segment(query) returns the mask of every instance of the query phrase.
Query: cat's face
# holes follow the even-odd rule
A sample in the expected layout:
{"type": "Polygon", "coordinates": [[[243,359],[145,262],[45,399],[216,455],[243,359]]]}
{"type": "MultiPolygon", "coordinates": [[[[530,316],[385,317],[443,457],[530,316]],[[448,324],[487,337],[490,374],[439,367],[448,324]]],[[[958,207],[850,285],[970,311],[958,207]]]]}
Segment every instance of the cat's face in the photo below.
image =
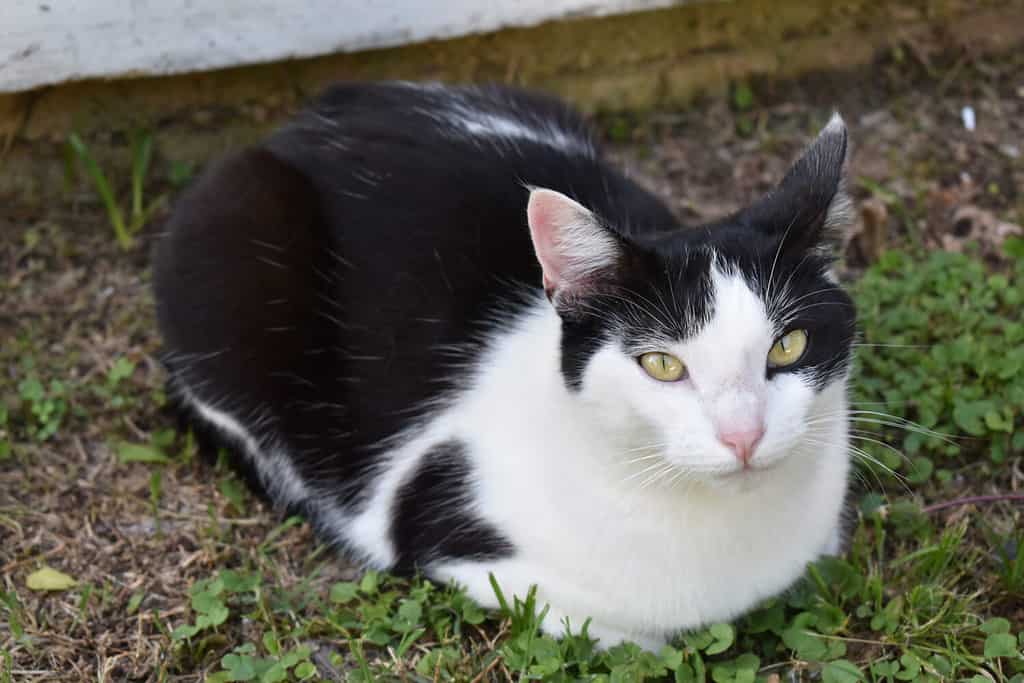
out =
{"type": "Polygon", "coordinates": [[[562,368],[567,384],[611,438],[619,439],[640,480],[673,477],[719,482],[772,468],[793,455],[813,455],[845,431],[832,429],[845,422],[844,395],[856,320],[850,299],[830,275],[827,235],[841,223],[848,202],[841,188],[846,149],[846,130],[836,117],[773,192],[749,208],[706,228],[628,238],[620,237],[578,203],[548,190],[534,190],[528,213],[547,292],[562,318],[562,368]]]}

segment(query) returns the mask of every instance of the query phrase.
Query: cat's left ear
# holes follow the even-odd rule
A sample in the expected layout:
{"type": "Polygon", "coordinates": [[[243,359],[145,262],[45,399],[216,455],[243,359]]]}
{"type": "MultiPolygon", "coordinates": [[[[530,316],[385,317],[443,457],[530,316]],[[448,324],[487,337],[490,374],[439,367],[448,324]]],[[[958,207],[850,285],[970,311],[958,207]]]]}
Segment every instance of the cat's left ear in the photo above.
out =
{"type": "Polygon", "coordinates": [[[749,223],[761,231],[783,235],[783,249],[804,249],[837,242],[842,232],[852,220],[852,204],[846,190],[848,139],[847,128],[842,118],[836,113],[801,157],[789,170],[777,187],[742,213],[749,223]]]}
{"type": "Polygon", "coordinates": [[[606,228],[592,212],[568,196],[550,189],[532,188],[530,194],[527,209],[527,218],[536,256],[542,268],[544,289],[550,300],[557,306],[585,295],[605,282],[620,260],[622,250],[619,240],[606,228]]]}

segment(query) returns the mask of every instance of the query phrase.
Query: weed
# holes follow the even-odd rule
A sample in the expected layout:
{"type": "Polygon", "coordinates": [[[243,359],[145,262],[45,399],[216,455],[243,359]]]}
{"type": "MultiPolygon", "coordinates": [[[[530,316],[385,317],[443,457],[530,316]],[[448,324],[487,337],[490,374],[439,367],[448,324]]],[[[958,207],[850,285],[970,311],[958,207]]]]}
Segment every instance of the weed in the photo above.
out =
{"type": "Polygon", "coordinates": [[[195,173],[195,166],[193,163],[184,161],[175,161],[170,164],[168,172],[168,179],[171,184],[177,188],[182,188],[190,182],[195,173]]]}
{"type": "Polygon", "coordinates": [[[131,158],[130,181],[130,214],[127,220],[109,179],[81,137],[74,133],[69,136],[68,145],[74,156],[83,167],[91,180],[107,212],[108,218],[120,247],[124,250],[130,250],[134,244],[134,237],[143,227],[155,211],[161,207],[167,198],[162,195],[146,206],[144,199],[144,182],[151,162],[153,143],[152,134],[136,131],[130,135],[131,158]]]}
{"type": "Polygon", "coordinates": [[[51,438],[59,429],[68,411],[68,391],[64,383],[54,378],[48,384],[44,384],[35,374],[29,374],[17,385],[22,407],[22,427],[27,437],[39,441],[45,441],[51,438]]]}
{"type": "Polygon", "coordinates": [[[856,354],[862,370],[856,386],[853,419],[860,434],[899,446],[897,451],[866,440],[865,448],[890,469],[907,472],[909,483],[922,483],[938,472],[948,479],[952,458],[986,454],[993,463],[1003,463],[1011,453],[1024,452],[1024,354],[1009,352],[1024,345],[1024,323],[1019,316],[1024,294],[1018,283],[1024,278],[1024,259],[1016,259],[1005,272],[990,273],[980,261],[963,254],[934,252],[919,262],[900,252],[889,252],[853,288],[863,326],[863,343],[856,354]],[[961,434],[970,438],[941,438],[942,434],[961,434]],[[893,433],[903,426],[901,436],[893,433]],[[884,404],[885,414],[876,408],[884,404]],[[902,460],[899,451],[910,457],[902,460]]]}
{"type": "Polygon", "coordinates": [[[1024,532],[1018,531],[996,544],[996,572],[1005,591],[1009,594],[1024,598],[1024,532]]]}
{"type": "Polygon", "coordinates": [[[22,640],[25,636],[25,632],[23,626],[24,619],[23,614],[23,609],[16,592],[0,590],[0,604],[2,604],[7,614],[6,622],[9,630],[16,640],[22,640]]]}
{"type": "Polygon", "coordinates": [[[122,409],[130,405],[130,397],[123,392],[123,383],[133,375],[137,364],[123,356],[115,361],[105,375],[105,381],[101,384],[95,384],[91,386],[93,394],[108,404],[111,409],[122,409]]]}
{"type": "Polygon", "coordinates": [[[736,115],[735,124],[737,134],[742,137],[751,137],[755,131],[755,116],[751,113],[755,105],[755,98],[753,90],[746,83],[739,83],[732,88],[731,105],[736,115]]]}
{"type": "Polygon", "coordinates": [[[0,461],[6,460],[10,457],[12,449],[11,442],[11,436],[8,423],[9,419],[7,406],[0,402],[0,461]]]}

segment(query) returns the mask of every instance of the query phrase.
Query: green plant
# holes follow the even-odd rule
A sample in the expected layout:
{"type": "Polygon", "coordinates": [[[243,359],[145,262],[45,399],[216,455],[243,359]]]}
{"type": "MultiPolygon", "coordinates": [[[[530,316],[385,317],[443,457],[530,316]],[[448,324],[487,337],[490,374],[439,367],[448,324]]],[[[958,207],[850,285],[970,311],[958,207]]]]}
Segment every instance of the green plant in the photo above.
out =
{"type": "Polygon", "coordinates": [[[27,437],[39,441],[45,441],[51,438],[59,429],[68,411],[68,389],[61,381],[54,379],[45,385],[35,374],[30,374],[17,384],[22,406],[22,424],[27,437]]]}
{"type": "Polygon", "coordinates": [[[952,462],[950,458],[985,453],[996,463],[1002,463],[1010,454],[1024,452],[1024,354],[1014,352],[1024,346],[1024,321],[1019,314],[1024,301],[1024,259],[1017,259],[1002,272],[990,273],[980,261],[967,255],[939,251],[917,260],[902,252],[889,252],[853,287],[865,336],[856,353],[860,365],[852,417],[858,434],[866,437],[865,449],[891,469],[905,472],[910,483],[922,482],[952,462]],[[871,439],[899,444],[896,450],[871,443],[871,439]],[[943,438],[941,434],[966,434],[969,438],[943,438]],[[900,459],[899,450],[911,459],[900,459]]]}
{"type": "Polygon", "coordinates": [[[177,188],[183,187],[190,182],[195,173],[195,166],[192,162],[182,161],[175,161],[170,164],[168,172],[168,181],[177,188]]]}
{"type": "Polygon", "coordinates": [[[1024,597],[1024,532],[1019,531],[996,543],[996,570],[1004,589],[1009,593],[1013,595],[1024,597]]]}
{"type": "Polygon", "coordinates": [[[11,436],[8,423],[9,419],[7,406],[0,402],[0,461],[6,460],[10,457],[12,448],[11,441],[11,436]]]}
{"type": "Polygon", "coordinates": [[[119,245],[126,251],[134,246],[134,237],[150,218],[153,213],[163,205],[166,197],[161,195],[147,206],[144,201],[144,183],[152,157],[153,140],[151,133],[136,131],[130,135],[131,158],[130,181],[130,213],[127,221],[109,179],[85,143],[77,133],[73,133],[69,136],[68,145],[74,156],[83,167],[92,181],[105,209],[119,245]]]}
{"type": "Polygon", "coordinates": [[[124,381],[132,377],[137,364],[127,358],[122,356],[115,361],[105,376],[105,381],[101,384],[94,384],[91,389],[95,395],[108,403],[111,408],[118,409],[125,407],[129,399],[122,391],[124,381]]]}

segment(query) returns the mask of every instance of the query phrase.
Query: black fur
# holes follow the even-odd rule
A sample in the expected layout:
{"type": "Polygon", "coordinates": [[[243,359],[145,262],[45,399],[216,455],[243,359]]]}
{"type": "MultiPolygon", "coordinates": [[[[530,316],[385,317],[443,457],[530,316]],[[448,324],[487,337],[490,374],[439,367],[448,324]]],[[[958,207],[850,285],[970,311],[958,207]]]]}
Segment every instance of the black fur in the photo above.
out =
{"type": "MultiPolygon", "coordinates": [[[[244,150],[213,166],[178,204],[155,255],[154,284],[172,392],[189,392],[241,420],[264,447],[279,446],[306,483],[348,511],[359,508],[383,446],[446,391],[457,390],[464,376],[439,349],[461,346],[468,355],[495,310],[509,320],[528,303],[507,304],[510,281],[541,291],[541,273],[533,251],[525,216],[529,185],[550,188],[571,196],[599,216],[621,245],[620,258],[588,294],[561,308],[563,372],[568,387],[575,388],[599,341],[620,334],[625,345],[652,332],[681,338],[694,333],[712,313],[708,272],[713,256],[749,275],[762,289],[789,281],[796,295],[818,291],[790,322],[811,330],[810,351],[791,371],[811,372],[823,382],[848,364],[854,315],[845,295],[821,275],[828,258],[816,252],[840,180],[846,140],[822,139],[771,196],[742,213],[701,229],[683,229],[660,201],[605,163],[577,114],[553,99],[512,89],[419,87],[403,84],[338,85],[263,144],[244,150]],[[564,143],[554,145],[520,136],[482,138],[459,124],[461,112],[507,117],[564,143]],[[649,314],[660,302],[670,302],[668,316],[649,314]]],[[[469,532],[447,537],[443,517],[461,497],[471,475],[459,443],[438,445],[403,491],[393,530],[403,569],[435,551],[447,555],[491,556],[508,550],[494,531],[467,518],[469,532]]]]}
{"type": "Polygon", "coordinates": [[[454,439],[435,445],[427,451],[418,469],[398,490],[393,516],[392,538],[397,556],[394,571],[408,574],[416,571],[418,563],[441,558],[457,558],[496,559],[513,554],[515,548],[491,525],[477,518],[466,508],[467,500],[461,499],[457,493],[469,490],[472,474],[464,444],[454,439]]]}

